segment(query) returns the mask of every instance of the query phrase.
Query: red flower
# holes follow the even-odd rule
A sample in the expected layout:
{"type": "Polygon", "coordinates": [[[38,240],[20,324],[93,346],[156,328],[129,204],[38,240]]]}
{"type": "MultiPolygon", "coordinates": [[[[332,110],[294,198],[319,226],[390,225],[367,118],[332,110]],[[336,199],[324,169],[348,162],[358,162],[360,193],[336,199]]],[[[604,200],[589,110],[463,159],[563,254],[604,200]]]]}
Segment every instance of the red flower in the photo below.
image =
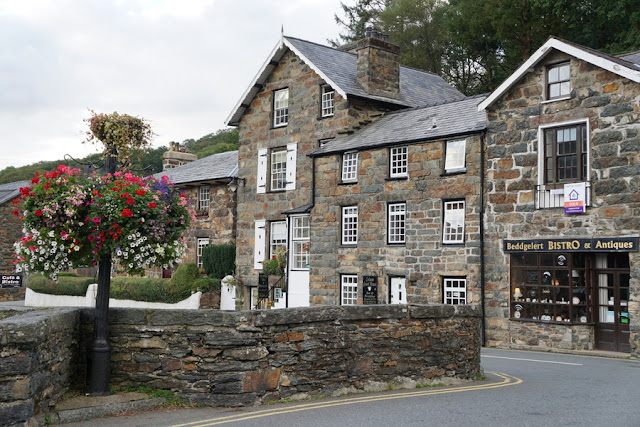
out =
{"type": "Polygon", "coordinates": [[[17,209],[16,208],[13,212],[14,215],[19,215],[19,210],[17,209]]]}
{"type": "Polygon", "coordinates": [[[157,206],[157,204],[153,202],[152,202],[147,205],[151,208],[156,208],[157,206]]]}
{"type": "Polygon", "coordinates": [[[121,215],[123,217],[132,217],[133,215],[132,211],[126,208],[122,210],[121,215]]]}
{"type": "Polygon", "coordinates": [[[136,190],[135,194],[138,195],[142,196],[145,195],[145,191],[140,189],[136,190]]]}
{"type": "Polygon", "coordinates": [[[127,197],[126,203],[129,204],[135,204],[135,200],[133,198],[129,197],[128,199],[127,197]]]}
{"type": "Polygon", "coordinates": [[[38,216],[42,216],[43,214],[42,210],[38,210],[40,209],[37,210],[33,213],[38,216]]]}
{"type": "Polygon", "coordinates": [[[32,177],[31,183],[33,184],[37,184],[39,182],[39,178],[38,177],[34,177],[33,179],[32,177]]]}

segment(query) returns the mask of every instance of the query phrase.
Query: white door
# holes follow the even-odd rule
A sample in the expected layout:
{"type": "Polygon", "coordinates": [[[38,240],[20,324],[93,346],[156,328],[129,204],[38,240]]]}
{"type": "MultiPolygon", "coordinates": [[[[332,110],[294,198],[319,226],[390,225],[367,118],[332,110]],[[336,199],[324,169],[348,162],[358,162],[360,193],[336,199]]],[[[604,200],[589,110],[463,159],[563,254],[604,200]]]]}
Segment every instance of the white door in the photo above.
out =
{"type": "Polygon", "coordinates": [[[390,304],[407,304],[406,289],[406,278],[402,277],[392,277],[390,280],[390,304]]]}

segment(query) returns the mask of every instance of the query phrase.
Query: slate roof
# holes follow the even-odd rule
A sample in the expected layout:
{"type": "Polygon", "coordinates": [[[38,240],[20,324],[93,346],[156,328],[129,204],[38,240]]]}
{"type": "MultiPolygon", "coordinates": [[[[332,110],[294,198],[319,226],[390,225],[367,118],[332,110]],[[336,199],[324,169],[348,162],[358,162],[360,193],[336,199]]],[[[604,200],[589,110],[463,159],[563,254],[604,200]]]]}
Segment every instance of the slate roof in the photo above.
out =
{"type": "Polygon", "coordinates": [[[456,101],[388,113],[380,119],[349,136],[333,139],[320,148],[312,152],[311,156],[320,156],[354,150],[362,150],[398,144],[449,138],[482,131],[486,128],[486,117],[484,111],[478,111],[477,105],[484,99],[486,95],[477,95],[456,101]]]}
{"type": "Polygon", "coordinates": [[[254,80],[227,119],[226,124],[231,125],[237,125],[253,99],[287,50],[291,50],[298,56],[328,84],[342,96],[346,98],[353,97],[358,97],[385,102],[408,107],[415,107],[430,104],[448,102],[465,96],[440,77],[434,74],[403,66],[400,67],[400,99],[395,99],[369,95],[357,82],[357,54],[350,52],[291,37],[283,36],[259,71],[254,80]]]}
{"type": "Polygon", "coordinates": [[[194,183],[210,181],[237,176],[238,164],[238,151],[230,151],[209,156],[172,169],[168,170],[152,175],[159,180],[163,175],[169,176],[169,181],[178,184],[194,183]]]}
{"type": "Polygon", "coordinates": [[[0,184],[0,205],[1,205],[8,201],[12,200],[20,194],[19,188],[26,187],[30,185],[30,181],[18,181],[4,184],[0,184]]]}
{"type": "Polygon", "coordinates": [[[630,53],[622,55],[620,55],[620,58],[624,60],[632,63],[640,67],[640,51],[638,52],[630,53]]]}

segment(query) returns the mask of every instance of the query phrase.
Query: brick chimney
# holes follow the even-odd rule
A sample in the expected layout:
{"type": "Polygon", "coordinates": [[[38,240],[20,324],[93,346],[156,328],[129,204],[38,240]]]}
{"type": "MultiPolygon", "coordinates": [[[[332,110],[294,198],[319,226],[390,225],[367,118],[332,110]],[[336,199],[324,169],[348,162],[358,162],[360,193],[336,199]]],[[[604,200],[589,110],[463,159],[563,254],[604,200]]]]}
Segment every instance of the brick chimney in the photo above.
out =
{"type": "Polygon", "coordinates": [[[393,44],[388,41],[388,37],[371,28],[367,28],[365,38],[340,48],[346,50],[357,53],[357,81],[366,92],[371,95],[385,97],[395,99],[399,99],[400,94],[399,81],[400,66],[399,61],[400,50],[399,46],[393,44]]]}
{"type": "Polygon", "coordinates": [[[197,160],[197,156],[195,154],[184,152],[184,150],[180,150],[179,143],[173,142],[169,142],[169,150],[163,153],[163,171],[177,167],[197,160]]]}

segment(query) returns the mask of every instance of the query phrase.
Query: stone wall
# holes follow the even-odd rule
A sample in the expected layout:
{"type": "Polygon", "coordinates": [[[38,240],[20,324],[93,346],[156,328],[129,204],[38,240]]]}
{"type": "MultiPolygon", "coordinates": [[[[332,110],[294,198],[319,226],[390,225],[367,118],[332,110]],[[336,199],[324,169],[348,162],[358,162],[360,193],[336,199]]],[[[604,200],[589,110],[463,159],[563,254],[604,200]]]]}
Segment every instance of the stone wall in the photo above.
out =
{"type": "Polygon", "coordinates": [[[381,303],[389,302],[388,287],[391,276],[407,277],[408,303],[443,303],[442,289],[443,277],[466,277],[470,303],[480,303],[479,265],[480,255],[479,215],[480,211],[480,135],[473,135],[466,138],[466,173],[444,175],[444,155],[445,141],[441,140],[408,145],[409,179],[389,179],[389,147],[358,152],[357,183],[341,183],[341,154],[316,158],[316,200],[311,221],[311,304],[340,305],[340,274],[358,274],[361,289],[363,275],[378,276],[378,295],[381,303]],[[449,199],[465,199],[465,244],[443,244],[442,232],[443,222],[443,201],[449,199]],[[387,244],[387,205],[394,202],[406,202],[406,243],[401,245],[387,244]],[[356,247],[341,246],[341,207],[358,205],[358,242],[356,247]]]}
{"type": "MultiPolygon", "coordinates": [[[[320,140],[351,132],[377,118],[388,108],[374,103],[356,99],[348,101],[335,92],[333,117],[320,117],[321,86],[325,83],[314,71],[289,50],[282,58],[248,108],[239,125],[239,177],[246,178],[246,182],[238,187],[237,269],[239,277],[245,285],[257,286],[258,271],[254,270],[254,220],[266,220],[269,228],[269,221],[284,220],[283,212],[309,204],[311,199],[312,161],[307,155],[319,146],[320,140]],[[256,195],[258,149],[282,148],[291,143],[297,143],[296,174],[296,190],[270,192],[256,195]],[[287,126],[272,128],[273,90],[289,88],[289,118],[287,126]]],[[[245,298],[245,308],[248,308],[248,298],[245,298]]]]}
{"type": "MultiPolygon", "coordinates": [[[[509,321],[509,258],[502,250],[503,239],[578,237],[608,237],[638,235],[640,228],[640,85],[629,80],[585,62],[558,52],[552,52],[488,109],[487,174],[487,204],[486,227],[487,257],[486,296],[487,336],[489,346],[529,341],[534,345],[562,347],[571,342],[571,348],[583,348],[587,334],[582,326],[557,326],[554,336],[581,336],[568,340],[550,338],[548,325],[536,323],[524,326],[515,321],[509,321]],[[539,183],[539,126],[564,123],[587,119],[589,128],[592,205],[582,215],[565,215],[562,208],[535,209],[535,186],[539,183]],[[555,63],[570,59],[572,92],[567,100],[545,101],[543,95],[545,65],[555,63]]],[[[632,353],[638,354],[640,341],[640,255],[631,252],[631,293],[629,305],[632,353]]]]}
{"type": "Polygon", "coordinates": [[[17,216],[12,213],[18,207],[8,202],[0,206],[0,274],[10,274],[15,273],[14,258],[15,250],[14,243],[22,238],[22,226],[21,222],[17,216]]]}
{"type": "Polygon", "coordinates": [[[0,310],[0,425],[23,425],[28,421],[43,425],[42,414],[57,402],[69,387],[76,370],[78,350],[79,324],[80,315],[78,309],[23,310],[0,310]]]}
{"type": "MultiPolygon", "coordinates": [[[[185,311],[164,311],[111,309],[109,315],[109,331],[112,348],[112,383],[141,385],[178,390],[186,401],[199,404],[226,406],[254,405],[280,399],[339,394],[364,390],[386,389],[391,384],[406,386],[443,381],[473,380],[480,371],[480,310],[475,306],[379,306],[350,307],[310,307],[289,309],[234,312],[211,310],[185,311]]],[[[84,342],[90,339],[93,311],[84,310],[82,320],[85,329],[84,342]]]]}

